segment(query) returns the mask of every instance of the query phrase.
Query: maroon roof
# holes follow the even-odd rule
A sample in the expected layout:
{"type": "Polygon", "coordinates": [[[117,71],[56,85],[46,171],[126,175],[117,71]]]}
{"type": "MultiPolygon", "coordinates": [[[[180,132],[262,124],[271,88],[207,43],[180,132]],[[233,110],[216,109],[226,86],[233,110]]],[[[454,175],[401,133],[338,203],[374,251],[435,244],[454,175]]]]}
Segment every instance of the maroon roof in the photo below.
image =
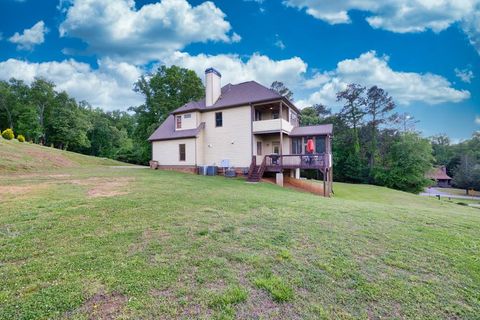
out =
{"type": "Polygon", "coordinates": [[[155,131],[148,139],[150,141],[157,141],[178,139],[187,138],[193,138],[198,136],[199,132],[204,128],[205,124],[203,121],[198,127],[194,129],[180,130],[175,131],[174,124],[175,126],[174,120],[174,116],[170,115],[155,131]]]}
{"type": "Polygon", "coordinates": [[[254,81],[248,81],[236,85],[228,84],[222,87],[220,97],[213,106],[206,107],[205,102],[205,98],[197,101],[190,102],[172,112],[173,114],[191,111],[195,110],[204,111],[250,104],[250,103],[254,103],[278,100],[284,100],[291,107],[299,111],[290,101],[273,90],[266,87],[254,81]]]}
{"type": "Polygon", "coordinates": [[[427,174],[427,177],[431,179],[438,180],[449,180],[453,179],[451,177],[447,175],[445,166],[441,166],[436,168],[435,168],[427,174]]]}
{"type": "Polygon", "coordinates": [[[315,125],[311,126],[295,127],[292,130],[289,135],[291,136],[295,136],[326,135],[331,135],[333,131],[333,125],[331,124],[326,124],[324,125],[315,125]]]}

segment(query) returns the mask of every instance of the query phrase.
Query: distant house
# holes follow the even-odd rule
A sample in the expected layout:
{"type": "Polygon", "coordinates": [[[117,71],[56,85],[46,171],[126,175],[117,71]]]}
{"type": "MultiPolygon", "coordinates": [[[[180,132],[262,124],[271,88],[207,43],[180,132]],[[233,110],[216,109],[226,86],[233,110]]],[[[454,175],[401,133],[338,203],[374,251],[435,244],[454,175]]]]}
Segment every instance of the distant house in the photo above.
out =
{"type": "Polygon", "coordinates": [[[447,175],[445,166],[441,166],[434,168],[432,171],[427,174],[427,178],[431,179],[435,181],[437,187],[442,187],[446,188],[451,186],[451,182],[452,178],[451,177],[447,175]]]}
{"type": "Polygon", "coordinates": [[[300,169],[315,169],[322,172],[328,193],[331,189],[332,175],[332,157],[331,150],[332,124],[299,127],[299,109],[289,100],[276,92],[253,81],[221,86],[221,73],[212,68],[205,70],[206,95],[204,99],[188,103],[173,111],[170,115],[149,138],[152,144],[152,161],[158,168],[194,171],[201,166],[233,167],[238,173],[244,172],[252,182],[260,180],[265,172],[281,173],[281,180],[284,173],[294,178],[300,178],[300,169]],[[310,150],[313,140],[314,150],[307,153],[307,143],[310,139],[310,150]]]}

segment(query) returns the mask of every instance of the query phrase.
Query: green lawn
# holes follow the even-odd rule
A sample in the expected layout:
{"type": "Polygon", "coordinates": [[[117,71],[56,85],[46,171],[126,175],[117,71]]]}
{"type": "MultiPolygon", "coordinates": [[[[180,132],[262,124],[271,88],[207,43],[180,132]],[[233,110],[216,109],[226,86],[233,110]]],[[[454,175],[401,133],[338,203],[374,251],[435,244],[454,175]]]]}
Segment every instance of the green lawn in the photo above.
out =
{"type": "Polygon", "coordinates": [[[13,172],[12,168],[0,172],[0,319],[68,318],[72,319],[123,318],[187,319],[192,318],[240,319],[417,318],[477,318],[480,312],[480,210],[383,188],[361,185],[335,184],[335,197],[330,199],[282,188],[266,183],[248,184],[243,181],[143,169],[110,168],[84,157],[84,166],[70,166],[47,171],[13,172]]]}

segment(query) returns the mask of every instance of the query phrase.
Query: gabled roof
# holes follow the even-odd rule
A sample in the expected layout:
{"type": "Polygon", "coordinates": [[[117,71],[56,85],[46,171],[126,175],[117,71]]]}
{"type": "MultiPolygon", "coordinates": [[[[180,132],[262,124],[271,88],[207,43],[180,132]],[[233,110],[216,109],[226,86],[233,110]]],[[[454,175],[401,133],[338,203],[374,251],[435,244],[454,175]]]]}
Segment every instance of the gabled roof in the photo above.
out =
{"type": "Polygon", "coordinates": [[[150,141],[157,141],[179,139],[188,138],[192,138],[197,137],[200,132],[204,127],[206,123],[202,122],[196,129],[179,130],[175,131],[174,115],[170,115],[154,132],[148,139],[150,141]]]}
{"type": "Polygon", "coordinates": [[[445,170],[446,171],[444,166],[443,166],[432,169],[428,174],[427,172],[427,178],[433,179],[436,180],[451,180],[452,178],[446,174],[445,170]]]}
{"type": "Polygon", "coordinates": [[[289,136],[304,136],[325,135],[331,135],[333,131],[333,125],[331,124],[326,124],[322,125],[305,126],[299,127],[294,127],[290,133],[289,136]]]}
{"type": "Polygon", "coordinates": [[[206,107],[205,98],[197,101],[190,102],[173,111],[172,114],[194,111],[206,111],[231,107],[246,105],[253,103],[265,102],[278,100],[282,100],[298,112],[298,109],[293,104],[293,103],[273,90],[266,87],[254,81],[249,81],[233,85],[228,84],[221,88],[221,95],[214,105],[206,107]]]}

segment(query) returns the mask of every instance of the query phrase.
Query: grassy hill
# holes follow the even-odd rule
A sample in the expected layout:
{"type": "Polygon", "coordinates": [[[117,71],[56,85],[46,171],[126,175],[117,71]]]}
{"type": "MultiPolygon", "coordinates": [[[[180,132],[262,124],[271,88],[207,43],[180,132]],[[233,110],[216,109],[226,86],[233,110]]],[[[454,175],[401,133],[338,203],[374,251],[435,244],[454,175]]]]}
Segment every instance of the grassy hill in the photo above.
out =
{"type": "Polygon", "coordinates": [[[171,319],[206,318],[228,319],[431,318],[474,319],[480,314],[480,210],[383,188],[363,185],[335,184],[335,197],[328,199],[263,183],[252,185],[241,180],[198,176],[171,172],[103,166],[104,161],[46,148],[1,141],[0,162],[5,163],[4,155],[32,154],[31,150],[48,150],[77,164],[44,171],[47,165],[37,166],[35,155],[25,163],[37,172],[21,174],[19,169],[12,167],[0,175],[0,319],[27,319],[42,318],[75,319],[148,318],[171,319]]]}
{"type": "Polygon", "coordinates": [[[16,140],[6,140],[0,137],[0,172],[14,172],[48,170],[63,168],[69,168],[106,165],[126,165],[122,163],[108,159],[87,156],[72,152],[65,151],[29,143],[21,143],[16,140]]]}

